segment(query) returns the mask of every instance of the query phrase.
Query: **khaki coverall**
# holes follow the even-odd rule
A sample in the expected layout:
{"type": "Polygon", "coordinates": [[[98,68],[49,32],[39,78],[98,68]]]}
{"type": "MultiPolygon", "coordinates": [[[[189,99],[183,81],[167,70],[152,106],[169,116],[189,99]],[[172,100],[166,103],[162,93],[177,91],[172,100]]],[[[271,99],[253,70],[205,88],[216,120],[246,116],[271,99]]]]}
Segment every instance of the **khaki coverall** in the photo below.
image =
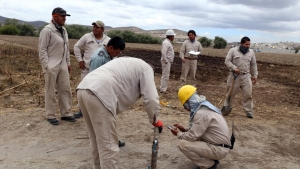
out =
{"type": "Polygon", "coordinates": [[[187,52],[191,52],[189,51],[201,52],[202,50],[202,46],[200,42],[195,40],[193,43],[191,40],[185,40],[183,44],[182,45],[180,52],[180,57],[181,59],[185,59],[185,62],[182,62],[182,70],[180,80],[180,84],[179,88],[186,84],[187,76],[189,72],[191,80],[191,85],[196,86],[197,82],[195,77],[197,69],[197,60],[198,56],[196,55],[192,55],[187,52]]]}
{"type": "Polygon", "coordinates": [[[252,49],[248,49],[250,50],[245,54],[239,51],[239,47],[235,47],[230,49],[226,57],[225,62],[226,66],[230,69],[229,75],[227,81],[227,92],[226,97],[224,102],[224,106],[228,106],[231,107],[234,98],[239,89],[241,89],[243,98],[242,103],[243,107],[246,112],[246,113],[253,114],[253,110],[252,89],[252,85],[251,74],[256,79],[258,75],[256,59],[255,55],[252,49]],[[232,71],[237,68],[238,68],[241,72],[237,78],[236,78],[234,86],[229,104],[226,103],[229,101],[227,101],[230,89],[232,85],[233,79],[233,75],[232,71]]]}
{"type": "Polygon", "coordinates": [[[110,37],[109,37],[104,34],[103,35],[103,36],[100,43],[98,44],[93,32],[90,32],[81,37],[78,42],[74,45],[74,53],[76,58],[78,62],[84,61],[86,69],[82,70],[81,77],[81,81],[89,72],[89,66],[92,54],[99,48],[104,45],[108,45],[107,44],[110,39],[110,37]],[[82,57],[81,50],[84,46],[84,54],[82,57]]]}
{"type": "Polygon", "coordinates": [[[222,147],[216,145],[224,144],[229,146],[231,145],[230,140],[230,135],[228,127],[226,122],[222,115],[215,112],[205,107],[201,107],[194,116],[192,120],[192,125],[190,129],[186,132],[179,132],[177,135],[178,139],[181,139],[178,147],[182,153],[194,163],[202,169],[210,168],[215,164],[214,160],[219,160],[224,158],[229,152],[229,148],[222,147]]]}
{"type": "Polygon", "coordinates": [[[71,91],[69,79],[68,65],[70,65],[70,59],[69,46],[68,35],[66,30],[63,26],[63,37],[51,21],[50,24],[46,25],[42,30],[39,37],[39,58],[41,63],[45,78],[45,107],[46,111],[47,119],[51,119],[56,118],[55,113],[56,109],[55,88],[57,88],[59,109],[60,108],[61,117],[71,116],[70,111],[72,104],[71,91]]]}
{"type": "Polygon", "coordinates": [[[160,108],[158,95],[154,80],[154,73],[152,67],[141,59],[125,57],[121,57],[111,61],[89,73],[80,83],[77,88],[77,97],[81,109],[89,132],[92,151],[94,169],[118,169],[119,154],[118,139],[116,128],[116,116],[133,104],[143,95],[145,105],[144,105],[149,118],[149,122],[153,123],[154,116],[157,118],[160,108]]]}
{"type": "Polygon", "coordinates": [[[171,64],[173,63],[174,59],[174,50],[170,40],[166,38],[162,43],[161,56],[162,73],[161,80],[160,91],[162,92],[166,92],[168,85],[170,73],[171,64]]]}

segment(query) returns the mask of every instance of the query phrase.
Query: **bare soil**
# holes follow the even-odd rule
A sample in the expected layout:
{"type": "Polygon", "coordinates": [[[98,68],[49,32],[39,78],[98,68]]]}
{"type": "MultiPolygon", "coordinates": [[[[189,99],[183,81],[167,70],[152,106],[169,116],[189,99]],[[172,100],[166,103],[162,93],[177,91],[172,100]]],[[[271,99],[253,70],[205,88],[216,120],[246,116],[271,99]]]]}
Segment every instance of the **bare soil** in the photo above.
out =
{"type": "MultiPolygon", "coordinates": [[[[0,168],[7,169],[38,169],[42,168],[49,169],[57,168],[80,169],[92,169],[91,153],[88,136],[84,120],[79,118],[75,123],[62,122],[57,126],[52,126],[46,121],[44,107],[44,81],[36,49],[31,43],[28,48],[25,44],[3,44],[8,41],[0,37],[3,41],[0,45],[0,125],[0,168]]],[[[276,55],[272,57],[260,54],[257,58],[259,75],[257,84],[253,88],[253,92],[255,111],[253,119],[247,119],[241,105],[241,92],[236,96],[232,113],[225,118],[230,128],[233,121],[235,125],[236,142],[234,149],[230,151],[227,157],[220,161],[219,169],[275,169],[279,168],[294,169],[300,168],[300,128],[299,117],[300,109],[299,105],[300,95],[300,64],[298,55],[276,55]]],[[[147,168],[150,163],[153,132],[153,127],[148,122],[147,115],[143,108],[143,100],[141,99],[124,112],[118,115],[118,131],[120,139],[126,142],[126,146],[120,149],[120,169],[138,169],[147,168]]],[[[210,55],[205,53],[215,53],[214,49],[204,49],[203,54],[198,59],[197,83],[198,92],[206,96],[210,102],[221,108],[225,94],[226,80],[228,71],[224,64],[224,56],[210,55]]],[[[176,58],[172,68],[168,94],[160,94],[160,100],[169,104],[167,106],[161,105],[161,111],[160,116],[165,126],[179,123],[187,126],[189,114],[180,106],[176,93],[179,83],[179,78],[181,70],[181,65],[176,47],[176,58]]],[[[178,140],[166,127],[159,137],[158,169],[196,169],[196,166],[179,151],[177,146],[178,140]]],[[[121,54],[144,59],[156,67],[155,81],[158,88],[160,84],[160,75],[161,71],[159,45],[142,45],[128,44],[126,50],[121,54]]],[[[75,89],[80,80],[80,71],[74,57],[72,57],[72,70],[70,75],[73,98],[72,112],[77,111],[75,89]]],[[[24,42],[26,37],[22,37],[19,41],[24,42]]],[[[57,110],[57,118],[59,114],[57,110]]]]}

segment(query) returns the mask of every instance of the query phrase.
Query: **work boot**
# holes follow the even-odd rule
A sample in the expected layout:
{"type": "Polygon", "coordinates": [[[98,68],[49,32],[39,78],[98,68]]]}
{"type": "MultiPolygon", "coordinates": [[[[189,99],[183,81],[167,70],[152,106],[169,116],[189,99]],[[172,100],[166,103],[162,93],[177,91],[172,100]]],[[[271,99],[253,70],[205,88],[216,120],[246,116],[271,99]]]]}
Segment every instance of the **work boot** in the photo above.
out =
{"type": "Polygon", "coordinates": [[[165,91],[160,90],[160,93],[167,94],[169,92],[167,90],[165,91]]]}
{"type": "Polygon", "coordinates": [[[125,146],[125,142],[123,142],[119,140],[119,144],[118,142],[119,147],[121,147],[125,146]]]}
{"type": "MultiPolygon", "coordinates": [[[[213,166],[208,169],[216,169],[218,164],[220,163],[219,160],[214,160],[215,162],[213,166]]],[[[202,169],[199,167],[199,165],[197,169],[202,169]]]]}
{"type": "Polygon", "coordinates": [[[48,122],[53,125],[58,125],[59,123],[59,121],[55,118],[53,119],[47,119],[48,122]]]}
{"type": "Polygon", "coordinates": [[[61,117],[61,121],[62,120],[70,122],[74,122],[77,120],[72,116],[69,116],[65,117],[61,117]]]}
{"type": "Polygon", "coordinates": [[[84,116],[83,115],[80,109],[79,112],[75,113],[74,114],[75,119],[76,118],[80,118],[84,116]]]}
{"type": "Polygon", "coordinates": [[[247,117],[252,119],[253,117],[252,113],[248,112],[247,113],[246,115],[247,117]]]}
{"type": "Polygon", "coordinates": [[[217,165],[219,164],[219,160],[214,160],[215,162],[213,166],[208,169],[217,169],[217,165]]]}

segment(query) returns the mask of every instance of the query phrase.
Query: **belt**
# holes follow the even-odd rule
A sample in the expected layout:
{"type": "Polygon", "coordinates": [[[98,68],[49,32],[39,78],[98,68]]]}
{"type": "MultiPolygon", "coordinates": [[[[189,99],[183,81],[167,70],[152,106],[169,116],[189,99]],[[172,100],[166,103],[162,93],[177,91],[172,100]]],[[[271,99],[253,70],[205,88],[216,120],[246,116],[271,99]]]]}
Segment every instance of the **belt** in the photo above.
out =
{"type": "Polygon", "coordinates": [[[219,144],[215,146],[218,146],[226,148],[231,148],[231,146],[224,144],[219,144]]]}
{"type": "Polygon", "coordinates": [[[197,58],[192,58],[184,57],[185,59],[192,60],[197,60],[197,58]]]}

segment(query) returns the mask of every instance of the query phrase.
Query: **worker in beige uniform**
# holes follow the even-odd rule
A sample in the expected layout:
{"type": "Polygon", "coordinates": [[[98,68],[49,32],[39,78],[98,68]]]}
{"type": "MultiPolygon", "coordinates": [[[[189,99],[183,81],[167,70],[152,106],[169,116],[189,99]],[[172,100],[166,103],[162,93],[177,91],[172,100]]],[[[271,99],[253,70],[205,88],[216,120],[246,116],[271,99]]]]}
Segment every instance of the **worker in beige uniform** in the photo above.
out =
{"type": "Polygon", "coordinates": [[[173,63],[174,59],[174,50],[172,44],[175,35],[176,35],[173,30],[167,30],[166,34],[166,38],[163,42],[162,44],[161,55],[161,59],[162,71],[160,89],[160,93],[166,93],[168,85],[170,73],[171,64],[173,63]]]}
{"type": "Polygon", "coordinates": [[[207,101],[205,96],[197,94],[195,86],[189,85],[185,85],[179,89],[178,93],[178,97],[180,101],[184,108],[190,112],[189,126],[190,127],[186,128],[179,124],[173,124],[174,127],[170,129],[172,133],[180,139],[179,146],[179,150],[188,158],[199,167],[202,169],[216,169],[218,164],[221,159],[225,158],[229,151],[229,148],[231,148],[230,133],[226,122],[221,113],[220,110],[207,101]]]}
{"type": "Polygon", "coordinates": [[[63,120],[71,122],[75,122],[77,120],[71,115],[70,111],[72,104],[72,100],[70,84],[69,80],[70,62],[69,44],[67,31],[63,26],[66,20],[66,16],[70,16],[63,8],[58,7],[53,10],[52,15],[52,19],[50,23],[44,27],[40,33],[39,40],[39,57],[42,67],[43,72],[45,77],[45,106],[47,118],[48,122],[53,125],[57,125],[60,123],[56,118],[55,113],[56,109],[55,88],[57,88],[58,100],[60,111],[61,116],[61,120],[63,120]]]}
{"type": "Polygon", "coordinates": [[[122,57],[113,60],[89,73],[80,83],[77,88],[77,96],[89,133],[92,151],[94,169],[117,169],[118,167],[119,156],[118,137],[116,129],[116,116],[127,109],[139,99],[143,96],[146,111],[148,115],[149,121],[153,126],[159,127],[160,133],[162,130],[163,124],[158,118],[158,114],[160,110],[159,99],[154,80],[154,72],[152,67],[141,59],[126,57],[122,57]]]}
{"type": "MultiPolygon", "coordinates": [[[[232,102],[237,92],[241,89],[243,98],[242,105],[245,111],[248,118],[253,118],[253,110],[252,89],[252,85],[256,83],[258,74],[257,67],[256,58],[254,52],[250,47],[250,38],[246,37],[241,38],[241,43],[239,47],[231,48],[228,53],[225,60],[225,65],[230,69],[229,75],[227,81],[227,92],[224,103],[224,106],[232,107],[232,102]],[[234,79],[234,75],[237,76],[234,84],[229,103],[228,102],[228,98],[232,84],[234,79]]],[[[228,115],[229,114],[223,114],[228,115]]]]}
{"type": "Polygon", "coordinates": [[[196,52],[200,52],[202,51],[202,47],[200,42],[195,39],[196,37],[196,32],[193,30],[189,30],[187,34],[189,38],[189,39],[184,41],[180,50],[180,57],[182,61],[182,70],[180,80],[180,84],[179,88],[184,85],[186,84],[187,79],[187,75],[190,74],[191,82],[190,84],[194,86],[196,86],[197,82],[195,77],[197,69],[197,63],[198,55],[194,54],[190,54],[188,53],[192,51],[196,52]]]}
{"type": "MultiPolygon", "coordinates": [[[[104,30],[105,24],[101,21],[99,20],[92,23],[93,27],[93,28],[92,32],[88,33],[87,33],[80,38],[78,42],[74,45],[74,53],[79,65],[79,68],[82,69],[81,76],[81,81],[89,72],[89,67],[92,54],[98,49],[102,46],[105,45],[109,42],[110,38],[104,34],[104,30]],[[84,53],[82,56],[81,51],[83,49],[84,49],[84,53]]],[[[80,109],[76,114],[75,112],[73,117],[78,118],[82,117],[82,113],[80,109]]]]}

